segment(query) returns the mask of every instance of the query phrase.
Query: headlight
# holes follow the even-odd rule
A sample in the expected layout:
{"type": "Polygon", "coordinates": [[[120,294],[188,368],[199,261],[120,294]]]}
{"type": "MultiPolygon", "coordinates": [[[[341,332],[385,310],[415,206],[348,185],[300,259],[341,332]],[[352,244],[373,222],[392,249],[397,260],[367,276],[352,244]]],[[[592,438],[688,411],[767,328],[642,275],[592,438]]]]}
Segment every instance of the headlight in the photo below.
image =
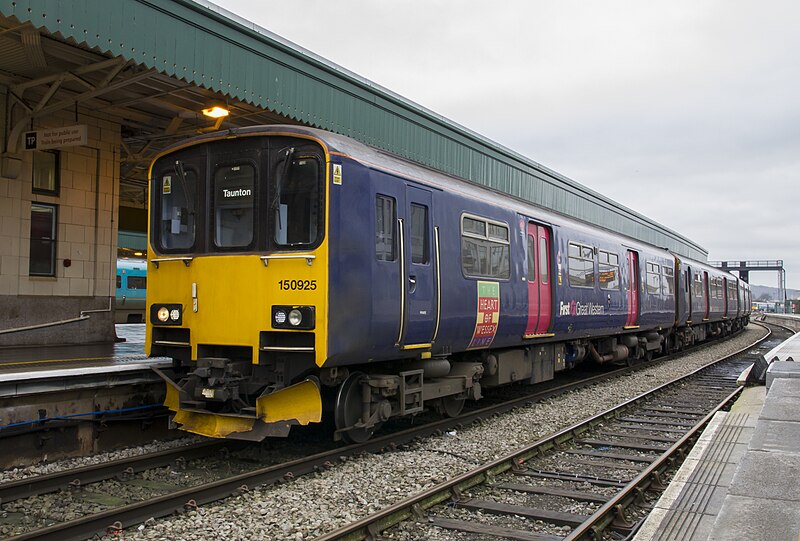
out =
{"type": "Polygon", "coordinates": [[[300,325],[302,321],[302,314],[299,309],[294,309],[289,312],[288,317],[289,322],[291,325],[296,327],[300,325]]]}
{"type": "Polygon", "coordinates": [[[150,322],[155,325],[163,325],[178,326],[182,325],[182,317],[183,307],[179,304],[163,304],[158,303],[150,305],[150,322]]]}
{"type": "Polygon", "coordinates": [[[272,305],[271,310],[271,315],[272,327],[278,329],[311,330],[315,329],[315,306],[272,305]]]}

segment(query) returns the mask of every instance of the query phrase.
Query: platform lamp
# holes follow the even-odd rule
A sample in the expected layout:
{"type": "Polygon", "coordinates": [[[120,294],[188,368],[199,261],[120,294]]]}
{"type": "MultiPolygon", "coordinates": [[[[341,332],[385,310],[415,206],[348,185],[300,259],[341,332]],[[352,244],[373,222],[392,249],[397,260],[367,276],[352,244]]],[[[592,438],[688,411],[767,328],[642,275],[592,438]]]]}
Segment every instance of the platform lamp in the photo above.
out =
{"type": "Polygon", "coordinates": [[[218,130],[223,120],[229,116],[230,112],[226,105],[215,104],[207,108],[201,110],[203,115],[216,120],[214,126],[210,128],[206,128],[200,131],[213,131],[218,130]]]}

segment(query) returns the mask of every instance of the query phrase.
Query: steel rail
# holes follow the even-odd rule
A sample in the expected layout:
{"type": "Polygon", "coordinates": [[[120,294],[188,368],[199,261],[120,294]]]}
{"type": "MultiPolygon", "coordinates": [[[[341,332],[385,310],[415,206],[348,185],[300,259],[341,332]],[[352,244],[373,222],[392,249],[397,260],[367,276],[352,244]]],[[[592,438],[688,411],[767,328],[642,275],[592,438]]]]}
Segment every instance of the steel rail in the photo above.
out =
{"type": "Polygon", "coordinates": [[[738,387],[722,400],[684,435],[613,497],[604,504],[587,520],[565,537],[563,541],[577,541],[585,539],[600,539],[599,534],[620,515],[626,507],[640,496],[641,490],[649,488],[651,484],[660,480],[660,475],[667,470],[674,456],[682,452],[684,448],[693,446],[699,434],[719,411],[742,393],[743,387],[738,387]]]}
{"type": "Polygon", "coordinates": [[[740,355],[771,336],[771,330],[767,334],[747,346],[695,370],[688,374],[665,383],[581,422],[577,423],[515,451],[392,505],[384,509],[338,529],[318,537],[315,541],[358,540],[377,537],[379,533],[415,515],[422,519],[425,510],[459,496],[463,491],[493,479],[496,475],[519,467],[525,462],[576,437],[580,434],[609,418],[613,418],[644,399],[686,380],[714,365],[740,355]]]}
{"type": "MultiPolygon", "coordinates": [[[[73,486],[81,486],[109,479],[121,474],[137,473],[149,469],[165,466],[181,458],[190,460],[207,456],[221,449],[228,447],[239,446],[241,442],[230,440],[201,442],[187,446],[115,460],[100,464],[93,464],[74,469],[34,476],[14,481],[0,483],[0,504],[59,490],[73,486]]],[[[626,374],[632,369],[628,367],[539,391],[534,394],[507,400],[502,403],[467,412],[456,418],[444,419],[426,425],[433,433],[472,422],[483,417],[507,411],[527,402],[544,399],[563,392],[626,374]]],[[[404,436],[404,431],[400,433],[373,440],[380,441],[404,436]]],[[[411,430],[422,430],[421,426],[411,430]]]]}
{"type": "MultiPolygon", "coordinates": [[[[330,467],[344,456],[383,451],[414,440],[454,428],[516,408],[520,405],[545,399],[572,390],[617,377],[653,365],[649,363],[641,363],[632,367],[626,367],[559,386],[466,413],[370,440],[365,443],[339,447],[289,462],[255,470],[217,481],[113,509],[10,537],[4,541],[50,540],[57,541],[81,540],[110,531],[120,531],[129,526],[141,523],[152,517],[161,517],[248,491],[250,487],[269,484],[330,467]]],[[[575,426],[562,430],[550,438],[539,442],[551,441],[560,443],[587,429],[588,423],[586,428],[575,426]]],[[[502,466],[502,459],[495,462],[493,474],[504,471],[514,465],[502,466]]],[[[535,455],[535,451],[525,457],[523,461],[535,455]]],[[[461,488],[466,488],[478,483],[472,483],[461,488]]]]}
{"type": "Polygon", "coordinates": [[[190,460],[207,456],[224,448],[232,446],[230,441],[205,441],[181,447],[111,461],[53,473],[40,475],[0,484],[0,503],[5,504],[12,501],[72,487],[80,486],[105,480],[121,475],[131,474],[168,465],[179,459],[190,460]]]}
{"type": "MultiPolygon", "coordinates": [[[[339,447],[293,461],[248,472],[200,486],[194,487],[129,505],[31,531],[8,538],[3,541],[26,541],[30,540],[51,541],[81,540],[110,531],[119,531],[129,526],[141,523],[152,517],[165,516],[247,491],[252,487],[294,478],[311,472],[330,467],[344,456],[382,451],[412,441],[417,438],[431,435],[512,409],[523,403],[539,400],[628,373],[631,367],[620,369],[549,389],[460,415],[370,440],[365,443],[339,447]]],[[[65,477],[71,472],[63,472],[65,477]]]]}

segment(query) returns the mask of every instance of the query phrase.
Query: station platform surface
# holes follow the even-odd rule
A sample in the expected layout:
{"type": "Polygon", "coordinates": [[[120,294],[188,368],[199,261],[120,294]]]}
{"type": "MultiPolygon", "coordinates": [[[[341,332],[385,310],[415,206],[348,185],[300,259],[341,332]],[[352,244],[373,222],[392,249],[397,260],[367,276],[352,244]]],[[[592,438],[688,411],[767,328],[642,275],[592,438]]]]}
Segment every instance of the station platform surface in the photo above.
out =
{"type": "MultiPolygon", "coordinates": [[[[762,386],[745,388],[730,412],[718,412],[712,420],[635,537],[634,541],[728,541],[739,540],[800,541],[800,411],[800,362],[777,361],[771,364],[769,370],[773,377],[769,388],[762,386]]],[[[800,344],[796,336],[774,349],[793,348],[800,344]]],[[[784,357],[784,352],[773,350],[775,356],[784,357]]]]}
{"type": "MultiPolygon", "coordinates": [[[[144,352],[145,332],[145,324],[122,324],[116,326],[118,337],[126,340],[113,344],[95,344],[72,346],[54,346],[15,348],[0,348],[0,396],[17,395],[23,386],[30,391],[32,381],[40,381],[41,385],[35,388],[38,393],[46,389],[55,390],[66,384],[60,383],[69,378],[81,377],[93,380],[97,383],[103,383],[122,374],[147,373],[152,367],[167,368],[172,366],[171,360],[166,358],[147,358],[144,352]],[[50,383],[43,387],[45,379],[50,383]]],[[[157,376],[148,374],[143,379],[147,381],[157,376]]]]}
{"type": "Polygon", "coordinates": [[[794,335],[787,340],[777,346],[764,355],[765,359],[769,362],[773,362],[775,360],[785,361],[790,359],[800,363],[800,333],[794,335]]]}
{"type": "Polygon", "coordinates": [[[771,313],[767,314],[761,314],[754,319],[762,319],[768,323],[773,323],[788,327],[796,331],[800,331],[800,314],[778,314],[771,313]]]}

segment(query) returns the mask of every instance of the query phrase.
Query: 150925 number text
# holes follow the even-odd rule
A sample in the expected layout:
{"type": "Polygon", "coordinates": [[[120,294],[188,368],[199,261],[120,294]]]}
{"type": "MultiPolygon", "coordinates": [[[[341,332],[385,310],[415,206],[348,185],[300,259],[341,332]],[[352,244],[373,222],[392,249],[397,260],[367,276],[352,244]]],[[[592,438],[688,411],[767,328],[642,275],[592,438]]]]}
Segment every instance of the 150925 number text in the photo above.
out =
{"type": "Polygon", "coordinates": [[[282,290],[292,290],[309,291],[313,291],[317,289],[317,280],[291,280],[285,279],[278,281],[279,289],[282,290]]]}

